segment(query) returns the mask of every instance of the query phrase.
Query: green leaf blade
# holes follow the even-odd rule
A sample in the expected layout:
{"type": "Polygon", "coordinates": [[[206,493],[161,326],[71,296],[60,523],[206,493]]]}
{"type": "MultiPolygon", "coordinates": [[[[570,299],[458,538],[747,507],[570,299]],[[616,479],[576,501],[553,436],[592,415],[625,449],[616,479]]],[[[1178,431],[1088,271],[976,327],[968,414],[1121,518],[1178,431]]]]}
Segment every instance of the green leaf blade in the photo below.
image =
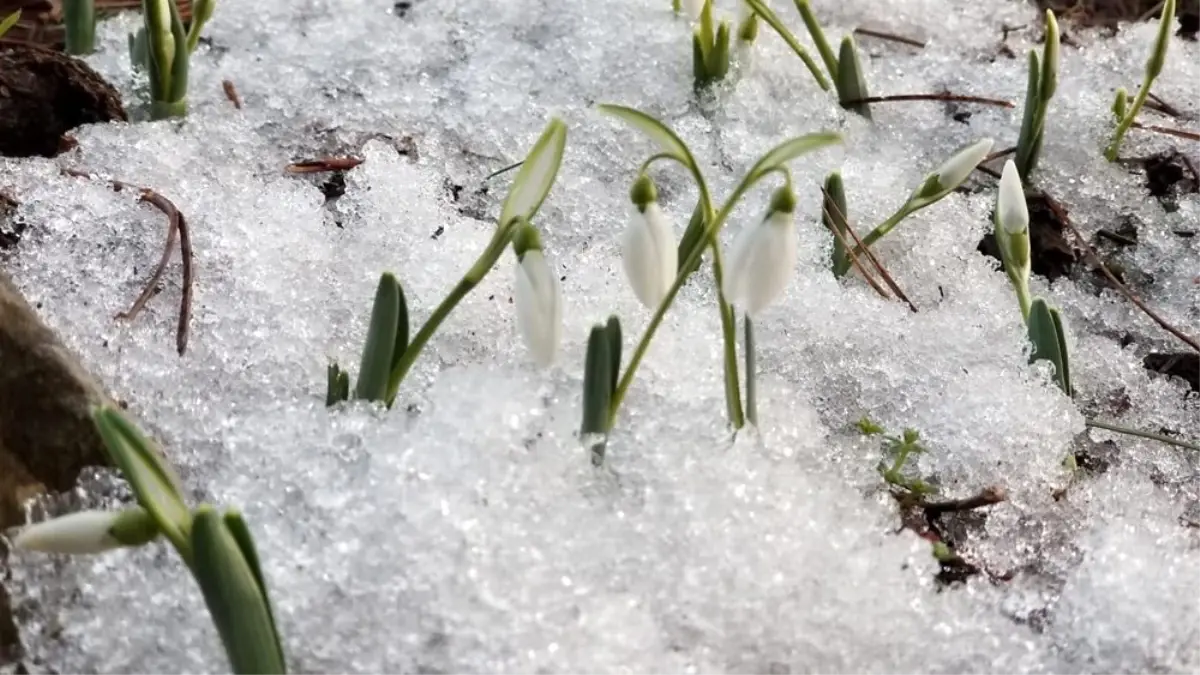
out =
{"type": "Polygon", "coordinates": [[[849,267],[848,255],[842,240],[847,234],[848,224],[847,220],[848,210],[844,188],[844,184],[840,172],[835,171],[827,176],[824,186],[822,217],[825,227],[834,233],[840,233],[844,236],[834,236],[833,250],[831,260],[833,271],[849,267]]]}
{"type": "Polygon", "coordinates": [[[1032,301],[1027,324],[1029,336],[1033,346],[1030,363],[1042,360],[1049,361],[1055,368],[1055,381],[1064,392],[1070,395],[1069,375],[1066,368],[1065,343],[1059,332],[1062,326],[1061,319],[1056,320],[1054,315],[1057,310],[1052,310],[1042,297],[1032,301]]]}
{"type": "Polygon", "coordinates": [[[518,217],[530,222],[549,193],[561,164],[567,137],[567,126],[560,118],[552,118],[539,138],[524,160],[503,204],[499,224],[502,228],[518,217]]]}
{"type": "Polygon", "coordinates": [[[22,13],[20,9],[18,9],[0,21],[0,37],[1,37],[14,27],[20,20],[22,13]]]}
{"type": "Polygon", "coordinates": [[[697,167],[694,159],[686,144],[668,127],[658,120],[636,109],[614,104],[598,104],[597,109],[601,112],[616,117],[642,132],[658,145],[663,152],[669,154],[690,168],[697,167]]]}
{"type": "Polygon", "coordinates": [[[365,344],[363,349],[355,394],[356,399],[381,402],[385,396],[392,367],[400,313],[400,293],[399,284],[393,274],[383,273],[378,283],[365,344]]]}
{"type": "Polygon", "coordinates": [[[612,360],[614,350],[609,341],[610,334],[607,326],[597,325],[592,328],[589,338],[585,361],[583,401],[583,417],[580,433],[582,438],[592,434],[607,434],[612,394],[614,390],[614,367],[612,360]]]}
{"type": "Polygon", "coordinates": [[[240,513],[231,511],[226,513],[224,518],[225,524],[238,546],[258,585],[270,621],[276,649],[280,663],[285,664],[285,660],[268,588],[251,532],[240,513]]]}
{"type": "Polygon", "coordinates": [[[839,96],[839,104],[871,121],[872,118],[869,103],[858,103],[847,106],[845,102],[860,100],[869,98],[868,90],[855,43],[851,35],[846,35],[840,46],[840,52],[837,64],[836,86],[839,96]]]}
{"type": "Polygon", "coordinates": [[[760,158],[742,181],[747,187],[763,177],[767,173],[782,167],[788,162],[801,156],[837,143],[841,143],[843,139],[841,135],[835,132],[818,132],[790,139],[773,148],[760,158]]]}

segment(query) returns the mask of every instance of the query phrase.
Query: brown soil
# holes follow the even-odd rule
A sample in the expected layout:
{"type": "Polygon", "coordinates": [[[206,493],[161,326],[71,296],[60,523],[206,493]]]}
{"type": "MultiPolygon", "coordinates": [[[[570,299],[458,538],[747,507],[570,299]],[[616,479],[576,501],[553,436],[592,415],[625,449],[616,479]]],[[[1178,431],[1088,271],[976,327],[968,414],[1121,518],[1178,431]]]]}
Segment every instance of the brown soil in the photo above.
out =
{"type": "MultiPolygon", "coordinates": [[[[1060,18],[1064,18],[1084,26],[1103,26],[1116,29],[1120,22],[1130,22],[1157,18],[1161,12],[1161,0],[1036,0],[1036,4],[1043,9],[1052,9],[1060,18]]],[[[1177,4],[1177,20],[1179,24],[1179,34],[1187,38],[1195,39],[1200,23],[1200,0],[1180,0],[1177,4]]]]}
{"type": "MultiPolygon", "coordinates": [[[[0,0],[0,18],[20,9],[22,13],[21,20],[10,32],[0,39],[0,44],[34,44],[60,50],[64,47],[65,33],[61,0],[0,0]]],[[[127,10],[139,10],[142,0],[95,0],[96,11],[99,16],[127,10]]],[[[185,22],[190,21],[191,9],[190,0],[176,0],[182,17],[185,22]]]]}
{"type": "Polygon", "coordinates": [[[15,157],[37,156],[52,157],[62,151],[64,133],[84,124],[128,120],[118,92],[85,63],[56,51],[32,46],[13,46],[0,53],[0,155],[15,157]]]}

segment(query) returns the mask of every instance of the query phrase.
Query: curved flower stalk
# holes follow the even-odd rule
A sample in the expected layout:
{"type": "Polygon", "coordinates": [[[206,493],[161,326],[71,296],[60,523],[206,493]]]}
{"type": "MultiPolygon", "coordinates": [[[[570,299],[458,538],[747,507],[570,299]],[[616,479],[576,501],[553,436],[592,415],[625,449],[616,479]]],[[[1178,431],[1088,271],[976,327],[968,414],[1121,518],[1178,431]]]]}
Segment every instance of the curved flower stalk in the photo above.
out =
{"type": "Polygon", "coordinates": [[[1022,178],[1027,184],[1038,163],[1043,143],[1044,127],[1049,104],[1056,90],[1060,43],[1059,29],[1053,11],[1048,9],[1046,13],[1045,41],[1040,62],[1036,50],[1029,50],[1029,69],[1024,114],[1017,149],[1017,168],[1022,178]]]}
{"type": "Polygon", "coordinates": [[[1118,122],[1113,138],[1105,152],[1106,159],[1111,162],[1116,161],[1124,135],[1133,124],[1149,93],[1154,80],[1159,76],[1165,64],[1169,45],[1171,26],[1175,18],[1176,0],[1165,0],[1161,14],[1158,33],[1150,56],[1146,64],[1143,82],[1131,106],[1127,105],[1128,95],[1124,88],[1118,89],[1112,110],[1118,122]]]}
{"type": "Polygon", "coordinates": [[[22,14],[20,8],[0,21],[0,37],[2,37],[19,22],[22,14]]]}
{"type": "Polygon", "coordinates": [[[1021,179],[1016,164],[1010,159],[1005,164],[999,186],[995,217],[995,236],[1007,274],[1015,290],[1023,319],[1028,320],[1031,307],[1029,280],[1031,269],[1031,248],[1029,234],[1029,214],[1021,179]]]}
{"type": "Polygon", "coordinates": [[[187,96],[190,56],[198,44],[202,29],[213,15],[216,0],[196,0],[192,6],[192,21],[186,32],[175,0],[142,0],[144,25],[137,34],[129,37],[130,60],[135,68],[146,68],[149,72],[151,103],[151,119],[160,119],[185,116],[187,112],[187,96]]]}
{"type": "Polygon", "coordinates": [[[816,133],[791,139],[767,152],[750,170],[719,209],[713,204],[707,184],[691,152],[673,131],[657,120],[635,109],[603,103],[599,109],[618,118],[643,132],[659,146],[659,152],[644,162],[638,174],[642,175],[654,161],[664,159],[678,162],[693,176],[700,194],[698,209],[679,247],[678,272],[633,351],[624,372],[620,373],[620,323],[615,316],[607,324],[594,326],[589,341],[584,383],[584,406],[581,436],[591,442],[593,461],[602,462],[604,438],[614,426],[620,407],[654,335],[679,291],[698,265],[705,250],[711,250],[724,340],[725,391],[728,417],[734,429],[740,429],[745,423],[737,372],[736,331],[732,308],[724,297],[724,269],[716,242],[721,228],[736,205],[748,190],[772,173],[780,173],[788,180],[787,162],[800,156],[841,141],[837,133],[816,133]]]}
{"type": "Polygon", "coordinates": [[[544,256],[539,235],[531,225],[522,221],[513,241],[513,245],[517,260],[514,299],[517,315],[518,328],[535,362],[542,367],[548,367],[554,363],[561,338],[562,311],[561,290],[558,277],[551,269],[544,256]]]}
{"type": "Polygon", "coordinates": [[[252,536],[240,513],[231,510],[221,514],[207,504],[191,510],[184,503],[178,479],[157,450],[133,424],[112,408],[103,407],[92,410],[92,417],[110,457],[132,488],[139,505],[119,512],[84,511],[25,527],[14,537],[13,544],[20,549],[63,554],[91,554],[126,546],[142,546],[164,535],[188,567],[201,590],[213,622],[218,631],[234,673],[286,673],[286,665],[266,585],[252,536]]]}
{"type": "Polygon", "coordinates": [[[624,270],[632,288],[639,301],[649,309],[655,309],[666,295],[678,271],[678,253],[670,222],[657,202],[657,191],[651,178],[643,173],[635,182],[631,192],[634,213],[622,239],[622,258],[624,270]]]}
{"type": "MultiPolygon", "coordinates": [[[[512,244],[518,260],[516,299],[519,327],[537,362],[546,365],[553,360],[556,351],[561,313],[557,280],[546,265],[536,232],[530,224],[553,185],[565,150],[567,127],[562,120],[553,117],[522,163],[505,200],[492,238],[480,256],[410,340],[409,314],[401,284],[391,272],[381,275],[375,298],[354,395],[357,400],[381,401],[390,409],[405,377],[429,340],[462,299],[472,291],[495,266],[506,249],[512,244]]],[[[350,396],[349,376],[335,361],[328,368],[326,404],[331,407],[350,396]]]]}
{"type": "Polygon", "coordinates": [[[912,193],[907,201],[890,217],[870,232],[862,239],[862,243],[854,248],[852,256],[846,255],[832,260],[832,268],[836,277],[844,276],[851,266],[850,258],[862,256],[864,251],[888,233],[906,217],[939,201],[951,193],[968,178],[974,170],[989,154],[993,145],[993,139],[983,139],[959,150],[934,172],[928,174],[920,186],[912,193]]]}

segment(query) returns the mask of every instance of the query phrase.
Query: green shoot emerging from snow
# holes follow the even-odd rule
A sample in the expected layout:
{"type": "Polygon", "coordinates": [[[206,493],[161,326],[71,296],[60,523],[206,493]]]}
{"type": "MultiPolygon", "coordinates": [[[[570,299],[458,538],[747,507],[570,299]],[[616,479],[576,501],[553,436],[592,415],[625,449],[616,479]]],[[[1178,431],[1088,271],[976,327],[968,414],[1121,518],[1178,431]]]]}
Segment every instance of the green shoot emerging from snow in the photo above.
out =
{"type": "Polygon", "coordinates": [[[730,63],[730,44],[732,27],[730,21],[722,21],[718,26],[714,26],[712,0],[705,0],[699,18],[699,24],[693,32],[693,72],[696,89],[703,88],[721,80],[727,75],[730,63]]]}
{"type": "Polygon", "coordinates": [[[786,163],[802,155],[841,141],[835,133],[816,133],[792,139],[767,152],[744,177],[724,204],[718,208],[691,151],[671,129],[652,117],[631,108],[605,104],[599,108],[643,132],[656,143],[659,152],[642,163],[631,195],[641,215],[628,235],[626,270],[635,289],[651,289],[666,265],[674,270],[673,281],[658,293],[641,292],[657,301],[651,321],[635,347],[623,374],[617,377],[620,366],[619,323],[614,316],[606,326],[594,326],[589,341],[584,387],[585,397],[581,434],[592,445],[594,458],[602,458],[603,441],[592,441],[609,433],[615,424],[621,404],[656,331],[683,284],[698,267],[704,251],[711,251],[724,344],[724,380],[728,419],[735,430],[742,428],[747,417],[741,399],[736,348],[736,316],[727,294],[738,293],[739,310],[753,314],[782,290],[777,283],[791,275],[787,255],[768,260],[766,252],[787,252],[789,236],[792,242],[790,254],[794,258],[794,237],[790,217],[794,205],[786,163]],[[670,256],[660,241],[655,193],[643,178],[652,164],[659,160],[671,160],[683,166],[696,182],[700,200],[678,249],[670,256]],[[777,192],[767,216],[757,227],[745,227],[743,241],[732,250],[740,276],[727,278],[717,236],[735,205],[749,189],[773,172],[782,175],[785,185],[777,192]],[[770,276],[752,284],[739,277],[752,271],[770,276]]]}
{"type": "MultiPolygon", "coordinates": [[[[390,408],[405,377],[428,341],[461,300],[469,294],[496,265],[505,250],[512,246],[518,260],[517,288],[515,294],[519,326],[539,365],[552,363],[557,345],[560,319],[557,278],[550,274],[541,251],[540,239],[530,223],[548,194],[556,178],[566,144],[567,126],[557,118],[551,120],[524,161],[503,204],[493,237],[481,255],[410,340],[409,312],[401,284],[392,273],[382,273],[377,289],[360,363],[359,378],[353,390],[354,399],[383,402],[390,408]]],[[[351,394],[349,375],[335,362],[328,369],[326,404],[331,406],[347,399],[351,394]]]]}
{"type": "Polygon", "coordinates": [[[207,504],[192,510],[186,506],[178,478],[162,459],[159,451],[136,427],[113,408],[97,408],[91,415],[113,463],[121,472],[137,498],[138,506],[118,512],[84,511],[25,527],[14,539],[15,547],[52,553],[84,554],[97,553],[116,548],[142,546],[164,535],[188,567],[201,590],[213,622],[222,641],[233,673],[286,673],[286,665],[267,589],[251,533],[240,513],[231,510],[222,514],[207,504]]]}
{"type": "MultiPolygon", "coordinates": [[[[863,256],[864,251],[888,233],[906,217],[939,201],[950,194],[969,177],[976,167],[989,153],[994,142],[990,139],[983,139],[959,150],[938,169],[926,176],[922,183],[896,212],[864,237],[861,244],[853,248],[853,258],[863,256]]],[[[830,265],[836,277],[844,276],[851,268],[851,256],[836,248],[830,265]]],[[[842,216],[846,213],[843,195],[843,203],[837,205],[842,216]]]]}
{"type": "Polygon", "coordinates": [[[0,37],[2,37],[20,21],[21,15],[21,10],[17,10],[0,21],[0,37]]]}
{"type": "Polygon", "coordinates": [[[1046,9],[1045,41],[1040,62],[1036,50],[1029,51],[1029,69],[1024,114],[1017,148],[1016,165],[1024,182],[1028,182],[1039,161],[1043,143],[1044,126],[1049,104],[1056,90],[1060,44],[1059,30],[1053,11],[1046,9]]]}
{"type": "Polygon", "coordinates": [[[1162,71],[1165,64],[1169,45],[1172,24],[1175,18],[1176,0],[1164,0],[1157,36],[1150,56],[1146,64],[1143,82],[1131,106],[1127,104],[1128,94],[1124,88],[1118,89],[1113,108],[1114,115],[1117,119],[1117,125],[1113,138],[1105,152],[1106,159],[1111,162],[1117,159],[1121,143],[1125,134],[1135,121],[1137,116],[1149,94],[1152,84],[1162,71]]]}
{"type": "Polygon", "coordinates": [[[901,436],[887,435],[885,430],[868,418],[864,417],[855,424],[861,433],[868,436],[882,436],[884,457],[876,467],[888,485],[905,491],[919,497],[930,495],[937,492],[936,487],[920,478],[912,477],[914,469],[909,464],[909,459],[927,451],[920,442],[920,435],[918,431],[906,428],[901,436]]]}
{"type": "Polygon", "coordinates": [[[63,21],[65,29],[65,50],[68,54],[77,55],[86,55],[94,51],[96,17],[95,12],[94,0],[64,0],[62,5],[63,11],[63,21]]]}
{"type": "Polygon", "coordinates": [[[150,113],[152,120],[186,116],[190,56],[198,44],[201,31],[213,14],[216,0],[196,0],[192,5],[192,21],[186,32],[175,0],[142,0],[143,26],[135,36],[131,35],[129,40],[130,58],[133,66],[148,69],[151,102],[150,113]]]}

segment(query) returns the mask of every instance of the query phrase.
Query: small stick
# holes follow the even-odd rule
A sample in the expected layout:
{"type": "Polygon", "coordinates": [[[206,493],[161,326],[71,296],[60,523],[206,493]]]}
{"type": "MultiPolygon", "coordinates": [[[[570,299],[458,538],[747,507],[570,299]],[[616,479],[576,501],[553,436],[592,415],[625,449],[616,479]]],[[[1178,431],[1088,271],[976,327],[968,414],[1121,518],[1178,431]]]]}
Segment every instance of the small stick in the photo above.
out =
{"type": "Polygon", "coordinates": [[[1134,121],[1131,127],[1159,133],[1189,140],[1200,141],[1200,133],[1154,125],[1147,125],[1134,121]]]}
{"type": "MultiPolygon", "coordinates": [[[[844,215],[841,216],[846,225],[846,230],[853,238],[857,247],[861,248],[863,252],[879,273],[892,292],[899,298],[905,302],[913,313],[917,313],[918,309],[905,294],[884,267],[874,255],[870,248],[864,245],[862,240],[856,233],[849,221],[844,215]]],[[[855,247],[845,247],[851,256],[855,247]]]]}
{"type": "Polygon", "coordinates": [[[1148,92],[1148,101],[1144,104],[1148,107],[1171,117],[1179,118],[1183,115],[1179,110],[1156,95],[1152,92],[1148,92]]]}
{"type": "MultiPolygon", "coordinates": [[[[891,299],[887,292],[865,269],[854,253],[853,248],[844,234],[835,228],[830,228],[833,235],[838,238],[850,259],[851,264],[859,271],[865,281],[882,297],[886,299],[891,299]]],[[[847,226],[847,230],[851,229],[847,226]]]]}
{"type": "MultiPolygon", "coordinates": [[[[846,230],[853,238],[857,246],[862,249],[894,294],[905,302],[914,313],[918,311],[916,307],[903,292],[883,266],[875,257],[868,247],[863,246],[862,241],[850,224],[848,219],[838,208],[839,213],[827,215],[834,215],[846,225],[846,230]]],[[[873,289],[887,300],[891,298],[866,270],[854,252],[856,246],[851,246],[844,234],[835,228],[831,228],[832,232],[839,240],[854,266],[873,289]]],[[[831,203],[823,186],[822,191],[825,198],[822,203],[831,203]]]]}
{"type": "Polygon", "coordinates": [[[242,101],[238,93],[234,84],[231,80],[222,80],[222,87],[226,97],[238,111],[242,109],[242,101]]]}
{"type": "Polygon", "coordinates": [[[841,102],[845,107],[860,104],[882,103],[889,102],[931,101],[952,102],[960,102],[975,103],[1007,108],[1015,108],[1014,104],[1008,101],[992,98],[950,94],[949,92],[939,94],[913,94],[870,97],[845,101],[841,102]]]}
{"type": "MultiPolygon", "coordinates": [[[[164,196],[148,188],[142,188],[119,180],[109,179],[108,183],[115,193],[127,189],[139,191],[139,200],[155,206],[168,217],[168,227],[167,240],[159,263],[139,296],[129,309],[116,315],[121,319],[131,319],[137,316],[154,293],[160,281],[171,254],[177,236],[179,241],[182,260],[182,283],[181,300],[176,335],[177,353],[181,356],[185,353],[188,342],[194,283],[193,256],[189,230],[184,216],[172,202],[164,196]]],[[[67,176],[96,179],[93,174],[73,169],[64,168],[59,171],[67,176]]]]}
{"type": "Polygon", "coordinates": [[[1043,192],[1043,196],[1047,205],[1058,219],[1070,230],[1076,239],[1086,252],[1089,259],[1097,267],[1113,286],[1133,304],[1165,330],[1187,344],[1193,349],[1200,353],[1200,343],[1180,331],[1166,321],[1148,307],[1122,283],[1116,278],[1073,224],[1065,210],[1057,201],[1047,193],[1043,192]]]}
{"type": "Polygon", "coordinates": [[[350,170],[361,164],[365,160],[355,157],[325,157],[312,160],[305,160],[286,165],[285,172],[292,174],[306,174],[350,170]]]}
{"type": "Polygon", "coordinates": [[[853,30],[854,33],[905,44],[920,48],[926,48],[926,43],[917,39],[911,38],[888,32],[874,30],[862,27],[858,27],[853,30]]]}
{"type": "Polygon", "coordinates": [[[1018,148],[1014,146],[1006,149],[994,152],[983,159],[979,164],[985,164],[997,159],[1007,156],[1016,152],[1018,148]]]}
{"type": "Polygon", "coordinates": [[[1004,502],[1007,498],[1006,490],[995,485],[984,489],[977,494],[968,498],[935,502],[924,502],[919,505],[930,517],[949,512],[972,510],[1004,502]]]}
{"type": "Polygon", "coordinates": [[[1136,245],[1137,241],[1131,238],[1106,229],[1101,229],[1097,231],[1097,236],[1104,237],[1117,244],[1128,246],[1136,245]]]}

